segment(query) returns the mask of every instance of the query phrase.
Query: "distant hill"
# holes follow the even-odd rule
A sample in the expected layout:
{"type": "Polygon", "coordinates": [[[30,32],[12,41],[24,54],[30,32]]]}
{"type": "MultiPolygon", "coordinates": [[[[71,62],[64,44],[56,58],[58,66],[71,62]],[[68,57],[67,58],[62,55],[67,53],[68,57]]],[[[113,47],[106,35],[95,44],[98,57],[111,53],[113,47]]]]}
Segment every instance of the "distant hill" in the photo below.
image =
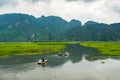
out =
{"type": "Polygon", "coordinates": [[[74,27],[68,30],[63,34],[64,36],[63,35],[62,39],[67,40],[83,41],[120,41],[120,23],[110,24],[110,25],[102,23],[98,23],[94,22],[96,23],[90,22],[92,23],[89,22],[85,23],[82,27],[76,26],[78,27],[74,27]]]}
{"type": "Polygon", "coordinates": [[[25,14],[2,14],[4,15],[0,15],[0,42],[6,42],[23,41],[72,41],[70,40],[77,41],[84,41],[88,40],[101,41],[110,41],[108,40],[115,41],[120,40],[120,23],[110,24],[111,25],[96,22],[92,21],[87,21],[83,26],[80,21],[74,19],[69,22],[59,17],[55,16],[47,16],[49,17],[41,16],[40,18],[36,18],[33,16],[25,14]]]}
{"type": "Polygon", "coordinates": [[[12,41],[42,41],[57,40],[57,36],[59,38],[58,36],[63,32],[77,25],[81,26],[81,22],[80,22],[76,20],[72,20],[71,22],[67,22],[67,21],[59,17],[53,16],[47,16],[49,17],[42,16],[39,18],[35,18],[34,16],[23,14],[3,14],[5,15],[0,15],[0,41],[6,41],[4,42],[9,41],[7,42],[12,41]]]}

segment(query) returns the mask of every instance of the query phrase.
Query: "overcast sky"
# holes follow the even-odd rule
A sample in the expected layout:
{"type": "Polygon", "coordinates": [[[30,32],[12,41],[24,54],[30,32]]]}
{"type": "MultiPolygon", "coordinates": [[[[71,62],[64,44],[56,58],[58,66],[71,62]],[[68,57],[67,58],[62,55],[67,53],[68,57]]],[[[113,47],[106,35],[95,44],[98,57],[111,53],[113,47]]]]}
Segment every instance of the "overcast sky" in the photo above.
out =
{"type": "Polygon", "coordinates": [[[106,23],[111,23],[120,22],[120,0],[0,0],[0,14],[13,13],[23,13],[32,15],[36,17],[40,17],[41,15],[50,16],[50,15],[59,16],[69,21],[74,18],[75,19],[77,19],[83,22],[83,23],[90,20],[95,21],[106,23]]]}

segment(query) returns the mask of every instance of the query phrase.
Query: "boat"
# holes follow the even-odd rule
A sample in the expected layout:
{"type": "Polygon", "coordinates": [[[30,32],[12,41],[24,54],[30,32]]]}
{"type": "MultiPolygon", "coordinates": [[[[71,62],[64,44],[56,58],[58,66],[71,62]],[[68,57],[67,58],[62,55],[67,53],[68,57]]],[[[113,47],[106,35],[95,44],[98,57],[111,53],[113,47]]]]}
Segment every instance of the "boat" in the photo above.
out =
{"type": "Polygon", "coordinates": [[[68,57],[69,55],[69,53],[68,52],[62,53],[61,52],[57,55],[59,56],[63,56],[68,57]]]}
{"type": "Polygon", "coordinates": [[[40,59],[37,64],[44,64],[48,61],[46,60],[43,61],[42,59],[40,59]]]}
{"type": "Polygon", "coordinates": [[[63,56],[61,52],[57,55],[59,56],[63,56]]]}
{"type": "Polygon", "coordinates": [[[70,53],[66,52],[65,51],[64,56],[68,56],[67,57],[70,55],[68,54],[70,53]]]}

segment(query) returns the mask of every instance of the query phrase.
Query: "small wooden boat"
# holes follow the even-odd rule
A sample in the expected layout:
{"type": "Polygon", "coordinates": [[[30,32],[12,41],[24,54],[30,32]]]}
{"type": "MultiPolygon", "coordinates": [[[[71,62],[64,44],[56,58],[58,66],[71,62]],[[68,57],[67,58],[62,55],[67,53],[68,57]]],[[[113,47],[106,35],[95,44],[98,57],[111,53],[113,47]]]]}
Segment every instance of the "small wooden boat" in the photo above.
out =
{"type": "Polygon", "coordinates": [[[68,52],[64,52],[66,53],[63,55],[68,57],[69,55],[69,53],[68,52]]]}
{"type": "Polygon", "coordinates": [[[69,53],[68,52],[62,53],[61,52],[57,55],[60,56],[64,56],[68,57],[69,55],[69,53]]]}
{"type": "Polygon", "coordinates": [[[103,64],[106,62],[101,62],[103,64]]]}
{"type": "Polygon", "coordinates": [[[61,52],[57,55],[59,56],[63,56],[61,52]]]}
{"type": "Polygon", "coordinates": [[[41,59],[40,59],[37,64],[44,64],[48,61],[46,60],[42,61],[41,59]]]}

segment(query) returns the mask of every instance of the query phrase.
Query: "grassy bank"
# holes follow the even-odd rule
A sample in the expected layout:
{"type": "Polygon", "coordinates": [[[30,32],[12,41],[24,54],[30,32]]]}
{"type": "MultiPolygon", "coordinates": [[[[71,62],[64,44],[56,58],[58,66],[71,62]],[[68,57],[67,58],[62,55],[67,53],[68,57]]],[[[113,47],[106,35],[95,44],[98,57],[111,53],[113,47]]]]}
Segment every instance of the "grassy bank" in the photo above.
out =
{"type": "Polygon", "coordinates": [[[82,46],[91,47],[95,48],[100,51],[100,54],[107,56],[120,56],[120,42],[85,42],[81,43],[82,46]]]}
{"type": "Polygon", "coordinates": [[[38,43],[0,43],[0,55],[1,59],[3,57],[13,56],[18,55],[28,55],[43,54],[48,54],[58,52],[64,49],[65,48],[65,44],[63,43],[48,42],[42,42],[38,43]]]}
{"type": "Polygon", "coordinates": [[[29,55],[44,54],[49,54],[57,52],[59,52],[64,49],[65,49],[66,45],[69,44],[75,44],[80,42],[73,42],[69,41],[71,42],[5,42],[7,43],[1,42],[0,45],[0,58],[5,57],[11,56],[22,55],[29,55]]]}
{"type": "MultiPolygon", "coordinates": [[[[29,55],[44,54],[49,54],[61,51],[61,50],[65,49],[66,45],[68,44],[72,44],[81,43],[79,42],[37,42],[33,43],[29,42],[20,42],[22,43],[16,42],[12,42],[10,43],[0,43],[0,58],[5,57],[11,56],[22,55],[29,55]]],[[[82,42],[81,45],[83,46],[97,48],[95,49],[99,50],[102,55],[111,56],[120,56],[120,42],[96,42],[92,41],[94,42],[82,42]]]]}

